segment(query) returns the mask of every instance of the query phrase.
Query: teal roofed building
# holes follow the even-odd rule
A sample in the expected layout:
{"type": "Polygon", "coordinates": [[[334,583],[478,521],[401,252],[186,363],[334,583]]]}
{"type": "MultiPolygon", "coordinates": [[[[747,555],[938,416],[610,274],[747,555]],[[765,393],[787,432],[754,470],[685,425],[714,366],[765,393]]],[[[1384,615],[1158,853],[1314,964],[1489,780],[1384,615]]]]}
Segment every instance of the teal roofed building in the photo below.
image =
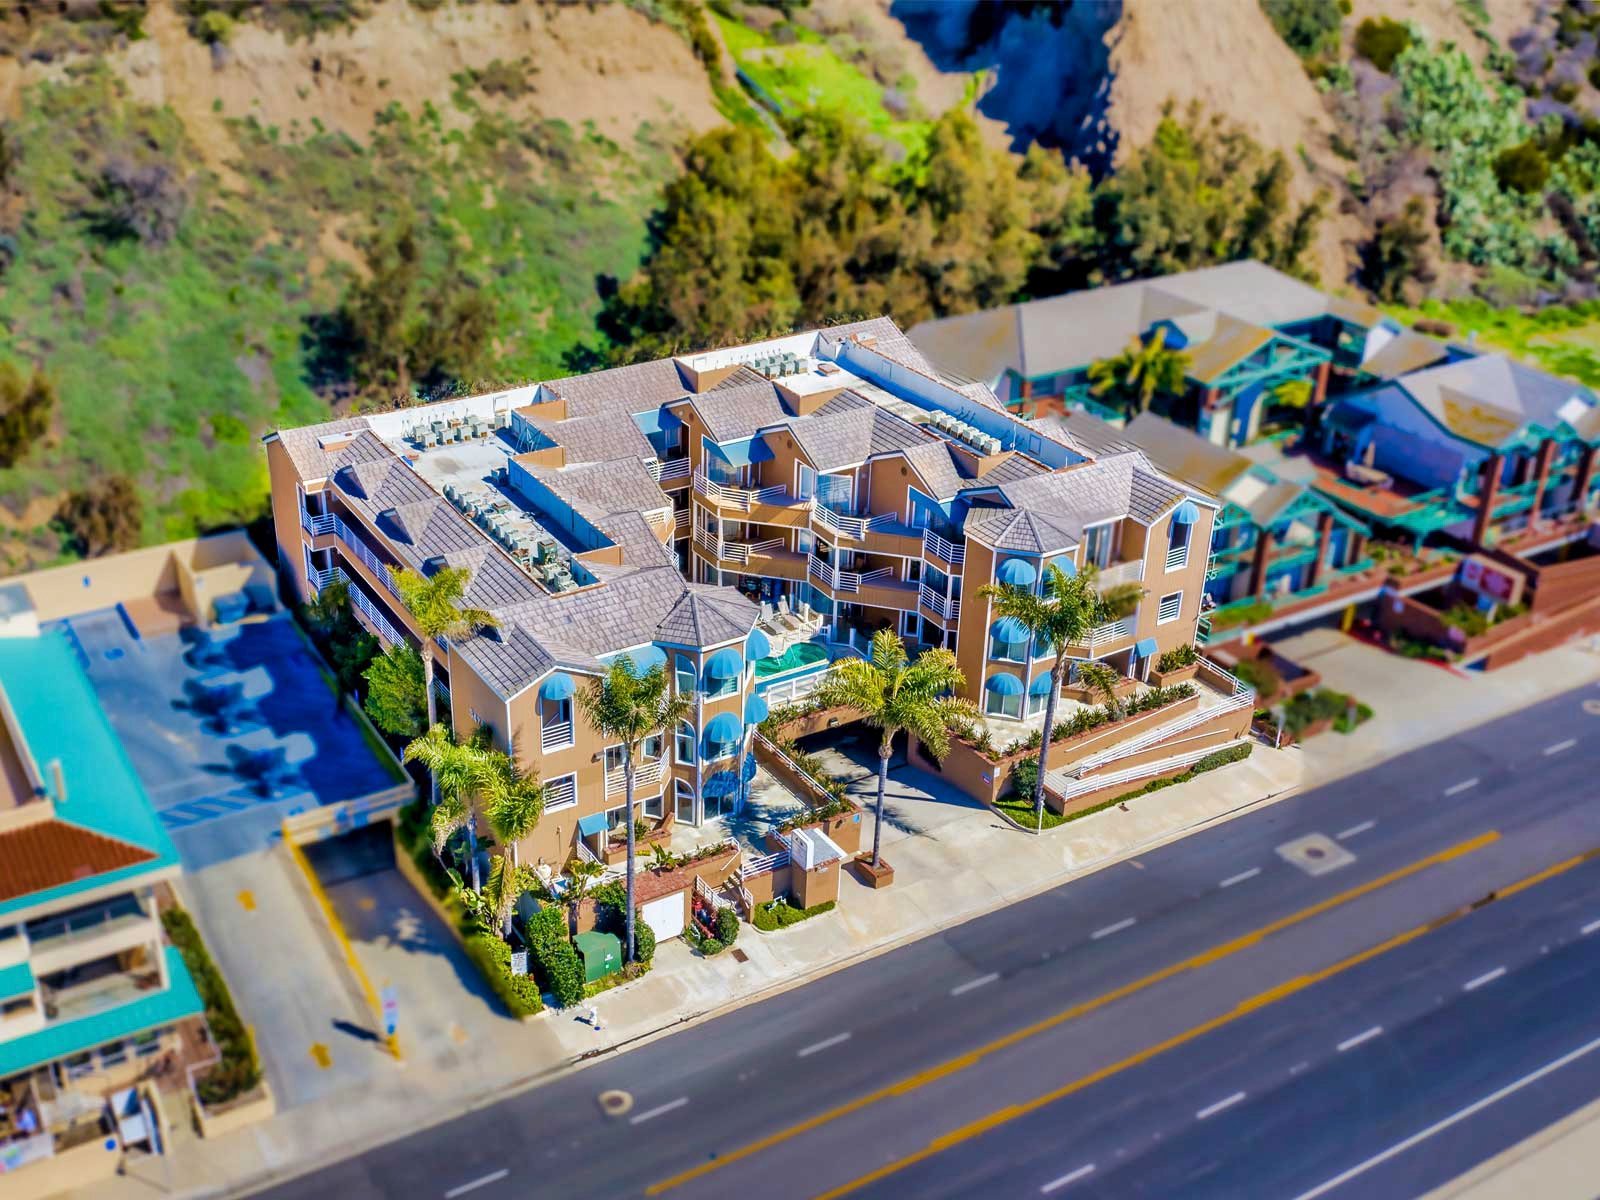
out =
{"type": "Polygon", "coordinates": [[[178,855],[97,701],[72,643],[60,631],[23,630],[20,636],[0,636],[0,1093],[33,1097],[41,1137],[83,1097],[98,1097],[139,1079],[182,1039],[182,1024],[201,1018],[203,1005],[182,957],[164,938],[156,897],[180,872],[178,855]]]}

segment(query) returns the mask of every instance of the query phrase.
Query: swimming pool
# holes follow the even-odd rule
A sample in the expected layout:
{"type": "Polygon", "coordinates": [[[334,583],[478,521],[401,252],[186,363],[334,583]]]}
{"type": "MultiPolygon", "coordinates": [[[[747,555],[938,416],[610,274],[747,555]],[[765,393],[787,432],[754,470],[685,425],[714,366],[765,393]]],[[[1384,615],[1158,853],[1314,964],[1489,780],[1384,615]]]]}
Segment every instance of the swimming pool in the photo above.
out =
{"type": "Polygon", "coordinates": [[[825,662],[830,656],[825,645],[815,642],[802,642],[792,646],[781,655],[755,660],[755,676],[759,681],[780,674],[825,662]]]}

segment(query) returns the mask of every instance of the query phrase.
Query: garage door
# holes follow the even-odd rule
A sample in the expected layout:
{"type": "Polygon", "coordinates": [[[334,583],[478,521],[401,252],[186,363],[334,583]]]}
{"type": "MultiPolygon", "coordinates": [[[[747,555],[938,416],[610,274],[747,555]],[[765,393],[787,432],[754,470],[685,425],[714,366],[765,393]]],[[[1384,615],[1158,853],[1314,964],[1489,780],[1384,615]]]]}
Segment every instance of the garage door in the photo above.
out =
{"type": "Polygon", "coordinates": [[[680,892],[644,904],[641,909],[642,918],[650,926],[658,941],[681,935],[685,925],[683,896],[680,892]]]}

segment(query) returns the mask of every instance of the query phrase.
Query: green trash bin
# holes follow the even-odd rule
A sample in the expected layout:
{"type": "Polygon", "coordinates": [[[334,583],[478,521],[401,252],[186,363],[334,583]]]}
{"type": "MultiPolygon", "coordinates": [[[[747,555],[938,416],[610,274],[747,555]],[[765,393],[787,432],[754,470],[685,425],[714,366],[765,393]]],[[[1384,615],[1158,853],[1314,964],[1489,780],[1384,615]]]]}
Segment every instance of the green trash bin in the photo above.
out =
{"type": "Polygon", "coordinates": [[[586,983],[592,983],[614,973],[621,972],[623,965],[622,945],[619,938],[614,934],[593,931],[577,935],[576,947],[584,962],[586,983]]]}

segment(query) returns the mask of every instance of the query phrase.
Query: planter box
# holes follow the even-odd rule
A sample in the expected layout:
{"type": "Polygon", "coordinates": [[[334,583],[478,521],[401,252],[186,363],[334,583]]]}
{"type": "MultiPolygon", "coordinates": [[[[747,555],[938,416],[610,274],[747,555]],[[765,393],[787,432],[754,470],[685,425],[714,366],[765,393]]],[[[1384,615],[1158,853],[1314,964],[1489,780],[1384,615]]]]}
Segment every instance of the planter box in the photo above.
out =
{"type": "Polygon", "coordinates": [[[194,1094],[190,1094],[191,1106],[200,1136],[207,1138],[223,1136],[273,1116],[276,1112],[275,1100],[267,1082],[264,1078],[249,1097],[234,1100],[225,1106],[208,1111],[194,1094]]]}
{"type": "Polygon", "coordinates": [[[1164,672],[1155,668],[1150,669],[1149,682],[1155,686],[1164,688],[1194,679],[1199,669],[1199,663],[1195,662],[1164,672]]]}
{"type": "Polygon", "coordinates": [[[894,878],[894,869],[886,859],[881,860],[877,869],[872,866],[870,853],[863,853],[853,861],[854,872],[860,882],[875,890],[890,886],[894,878]]]}

